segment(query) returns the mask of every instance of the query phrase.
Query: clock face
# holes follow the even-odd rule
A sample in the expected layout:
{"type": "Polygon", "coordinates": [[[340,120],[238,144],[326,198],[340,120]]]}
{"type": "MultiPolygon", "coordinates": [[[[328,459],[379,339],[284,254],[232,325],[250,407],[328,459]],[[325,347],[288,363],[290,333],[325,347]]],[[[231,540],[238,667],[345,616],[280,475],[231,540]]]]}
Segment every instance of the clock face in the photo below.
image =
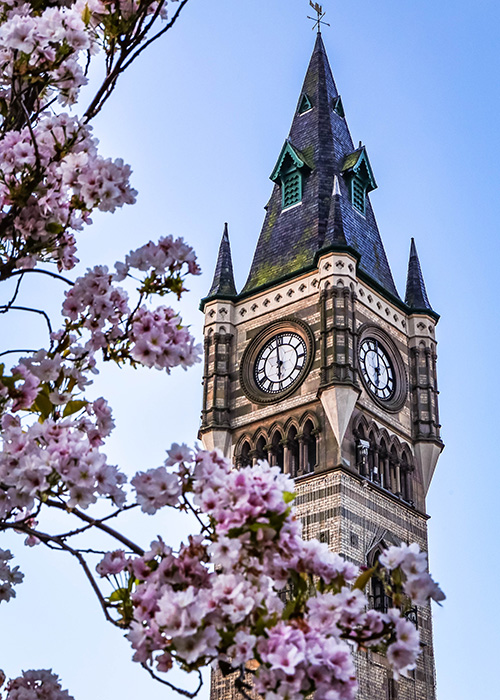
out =
{"type": "Polygon", "coordinates": [[[384,348],[380,345],[378,341],[372,338],[366,338],[361,342],[359,350],[359,357],[360,367],[364,381],[373,395],[382,400],[388,400],[393,397],[395,390],[395,382],[393,366],[384,348]]]}
{"type": "Polygon", "coordinates": [[[254,377],[257,387],[264,392],[271,394],[278,393],[290,388],[298,379],[306,363],[307,357],[307,350],[305,340],[295,332],[283,332],[275,335],[261,348],[257,356],[254,367],[254,377]]]}

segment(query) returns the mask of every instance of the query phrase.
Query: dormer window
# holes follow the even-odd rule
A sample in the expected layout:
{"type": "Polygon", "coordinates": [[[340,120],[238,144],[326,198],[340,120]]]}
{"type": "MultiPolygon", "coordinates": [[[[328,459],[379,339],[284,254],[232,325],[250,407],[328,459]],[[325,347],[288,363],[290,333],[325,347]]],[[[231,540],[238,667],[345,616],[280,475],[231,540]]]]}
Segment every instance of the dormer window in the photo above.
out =
{"type": "Polygon", "coordinates": [[[298,170],[294,169],[292,172],[282,175],[282,208],[285,209],[301,202],[302,198],[302,175],[298,170]]]}
{"type": "Polygon", "coordinates": [[[304,175],[311,169],[306,162],[305,158],[301,152],[297,149],[287,140],[284,145],[270,179],[281,187],[282,201],[282,211],[288,209],[301,203],[303,195],[304,185],[304,175]]]}
{"type": "Polygon", "coordinates": [[[362,178],[356,175],[352,178],[351,183],[351,198],[353,206],[364,215],[365,212],[366,185],[362,178]]]}
{"type": "Polygon", "coordinates": [[[313,105],[308,95],[304,93],[301,98],[299,104],[298,110],[298,114],[300,115],[311,110],[313,106],[313,105]]]}
{"type": "Polygon", "coordinates": [[[358,149],[352,153],[346,156],[342,168],[342,173],[347,180],[350,188],[351,203],[354,209],[364,215],[366,211],[366,195],[377,187],[368,158],[365,147],[360,145],[358,149]]]}

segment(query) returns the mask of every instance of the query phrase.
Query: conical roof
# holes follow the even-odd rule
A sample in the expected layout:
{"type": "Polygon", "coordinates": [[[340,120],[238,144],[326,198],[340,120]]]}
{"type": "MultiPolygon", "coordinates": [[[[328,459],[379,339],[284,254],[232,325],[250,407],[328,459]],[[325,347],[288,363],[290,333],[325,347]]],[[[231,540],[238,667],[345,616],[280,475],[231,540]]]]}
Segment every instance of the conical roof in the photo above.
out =
{"type": "Polygon", "coordinates": [[[419,260],[414,239],[412,237],[411,241],[407,280],[406,288],[405,303],[413,309],[418,310],[424,310],[433,311],[428,298],[419,260]]]}
{"type": "Polygon", "coordinates": [[[225,223],[221,241],[215,270],[212,284],[209,292],[204,301],[217,297],[227,297],[236,296],[236,290],[233,271],[231,251],[228,232],[228,225],[225,223]]]}
{"type": "Polygon", "coordinates": [[[343,224],[343,231],[346,243],[360,254],[359,267],[386,291],[399,299],[368,196],[364,215],[351,204],[348,173],[353,164],[363,157],[370,168],[364,147],[355,150],[344,115],[344,111],[330,67],[321,35],[318,33],[288,137],[279,157],[284,158],[284,149],[288,149],[289,157],[295,160],[303,175],[302,201],[298,205],[283,209],[280,182],[275,185],[269,203],[247,281],[241,293],[247,294],[313,268],[318,253],[324,246],[332,216],[334,179],[336,175],[341,196],[337,195],[343,224]]]}

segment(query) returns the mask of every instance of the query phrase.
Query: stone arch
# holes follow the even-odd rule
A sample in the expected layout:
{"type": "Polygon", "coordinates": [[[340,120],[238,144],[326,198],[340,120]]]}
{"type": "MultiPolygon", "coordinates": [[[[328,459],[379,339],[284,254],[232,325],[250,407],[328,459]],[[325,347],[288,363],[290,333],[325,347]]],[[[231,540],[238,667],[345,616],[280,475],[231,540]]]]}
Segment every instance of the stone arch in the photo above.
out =
{"type": "Polygon", "coordinates": [[[247,436],[242,436],[238,442],[235,451],[235,464],[240,467],[251,466],[251,454],[252,452],[250,440],[247,436]]]}
{"type": "Polygon", "coordinates": [[[307,473],[313,472],[317,464],[317,456],[318,452],[317,441],[317,430],[312,419],[309,416],[303,426],[302,435],[303,444],[302,455],[302,462],[301,467],[304,472],[307,473]]]}
{"type": "Polygon", "coordinates": [[[298,437],[298,430],[294,422],[290,422],[289,426],[285,434],[286,448],[285,470],[291,477],[296,477],[298,473],[300,464],[300,455],[298,437]]]}
{"type": "Polygon", "coordinates": [[[284,442],[282,429],[280,427],[276,427],[272,433],[269,452],[270,454],[270,463],[274,466],[278,466],[282,472],[284,469],[284,442]]]}
{"type": "Polygon", "coordinates": [[[255,460],[268,460],[268,450],[267,452],[268,444],[267,437],[263,431],[257,439],[255,443],[255,450],[254,452],[255,456],[255,460]]]}
{"type": "Polygon", "coordinates": [[[401,458],[401,495],[404,500],[413,504],[413,474],[414,470],[412,457],[407,445],[404,445],[402,449],[401,458]]]}

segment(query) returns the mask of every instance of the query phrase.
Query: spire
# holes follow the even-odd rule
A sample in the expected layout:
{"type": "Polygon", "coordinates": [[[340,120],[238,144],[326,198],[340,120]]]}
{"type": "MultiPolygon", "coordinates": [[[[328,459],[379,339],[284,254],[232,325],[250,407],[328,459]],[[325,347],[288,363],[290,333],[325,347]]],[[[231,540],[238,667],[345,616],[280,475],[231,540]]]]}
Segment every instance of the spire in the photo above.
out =
{"type": "Polygon", "coordinates": [[[204,301],[217,297],[227,297],[236,296],[236,289],[234,280],[231,251],[228,233],[228,225],[225,223],[222,237],[219,249],[217,261],[213,279],[212,285],[208,294],[204,301]]]}
{"type": "Polygon", "coordinates": [[[323,243],[322,250],[333,248],[340,246],[347,246],[347,241],[345,237],[343,224],[341,194],[338,176],[335,175],[329,216],[325,238],[323,243]]]}
{"type": "Polygon", "coordinates": [[[399,298],[368,197],[364,195],[376,186],[365,147],[355,148],[345,119],[343,105],[332,74],[321,35],[318,33],[289,133],[271,176],[275,185],[269,202],[247,281],[241,293],[245,294],[314,268],[319,251],[334,244],[335,235],[342,236],[338,227],[340,220],[345,244],[356,250],[360,257],[359,268],[390,294],[399,298]],[[363,187],[363,210],[355,209],[352,196],[353,184],[359,173],[363,187]],[[339,194],[333,195],[334,185],[339,194]]]}
{"type": "Polygon", "coordinates": [[[415,244],[413,237],[411,241],[407,280],[405,300],[406,304],[414,310],[424,310],[433,311],[427,296],[425,285],[415,244]]]}

